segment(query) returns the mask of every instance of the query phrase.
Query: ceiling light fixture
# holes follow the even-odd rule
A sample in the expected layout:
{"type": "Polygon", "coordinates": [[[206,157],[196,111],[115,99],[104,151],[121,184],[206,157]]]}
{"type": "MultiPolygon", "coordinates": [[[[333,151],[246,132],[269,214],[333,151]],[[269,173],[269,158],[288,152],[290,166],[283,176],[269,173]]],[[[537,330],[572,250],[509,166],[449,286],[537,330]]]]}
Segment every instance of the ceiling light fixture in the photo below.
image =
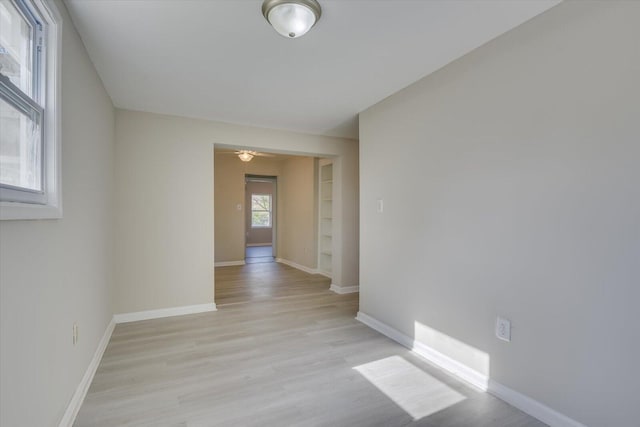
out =
{"type": "Polygon", "coordinates": [[[321,13],[321,8],[319,4],[316,0],[264,0],[262,7],[262,13],[266,19],[278,33],[288,38],[297,38],[307,33],[315,24],[320,19],[321,13]]]}
{"type": "Polygon", "coordinates": [[[237,153],[240,160],[244,162],[248,162],[251,161],[254,156],[255,155],[251,152],[247,150],[242,150],[237,153]]]}

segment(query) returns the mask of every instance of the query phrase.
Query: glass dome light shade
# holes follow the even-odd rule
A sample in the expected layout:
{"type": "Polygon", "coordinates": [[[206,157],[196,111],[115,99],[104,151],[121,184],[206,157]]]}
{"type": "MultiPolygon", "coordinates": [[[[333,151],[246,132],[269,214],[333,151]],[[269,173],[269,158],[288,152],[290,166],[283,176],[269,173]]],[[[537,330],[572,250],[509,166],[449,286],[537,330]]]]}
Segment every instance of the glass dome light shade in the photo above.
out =
{"type": "Polygon", "coordinates": [[[245,150],[241,150],[238,154],[239,159],[244,162],[249,162],[255,156],[250,152],[245,150]]]}
{"type": "Polygon", "coordinates": [[[268,21],[278,33],[288,38],[297,38],[307,33],[315,24],[320,15],[320,7],[318,3],[314,1],[304,0],[296,0],[283,1],[267,0],[263,5],[263,13],[268,21]]]}

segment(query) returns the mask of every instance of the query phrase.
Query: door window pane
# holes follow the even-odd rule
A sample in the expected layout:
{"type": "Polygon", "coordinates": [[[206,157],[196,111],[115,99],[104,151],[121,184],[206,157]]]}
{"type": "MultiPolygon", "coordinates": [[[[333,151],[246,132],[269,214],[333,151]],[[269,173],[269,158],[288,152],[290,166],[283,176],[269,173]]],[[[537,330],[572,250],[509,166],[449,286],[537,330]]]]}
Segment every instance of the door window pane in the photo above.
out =
{"type": "Polygon", "coordinates": [[[0,147],[0,184],[38,191],[42,191],[42,161],[41,130],[39,124],[31,118],[7,103],[4,99],[0,98],[0,147]]]}
{"type": "Polygon", "coordinates": [[[270,202],[271,196],[269,195],[259,195],[255,194],[253,195],[252,196],[252,210],[255,210],[270,211],[270,202]]]}
{"type": "Polygon", "coordinates": [[[252,194],[251,199],[251,211],[252,209],[251,226],[254,227],[271,227],[271,195],[267,194],[265,195],[256,194],[252,194]]]}
{"type": "Polygon", "coordinates": [[[32,62],[33,58],[32,43],[33,28],[11,1],[4,0],[0,0],[0,73],[8,77],[12,83],[22,90],[27,96],[33,96],[32,89],[32,62]]]}
{"type": "Polygon", "coordinates": [[[255,211],[253,212],[252,213],[252,226],[255,227],[269,227],[270,225],[270,220],[269,216],[270,216],[269,212],[259,211],[255,211]]]}

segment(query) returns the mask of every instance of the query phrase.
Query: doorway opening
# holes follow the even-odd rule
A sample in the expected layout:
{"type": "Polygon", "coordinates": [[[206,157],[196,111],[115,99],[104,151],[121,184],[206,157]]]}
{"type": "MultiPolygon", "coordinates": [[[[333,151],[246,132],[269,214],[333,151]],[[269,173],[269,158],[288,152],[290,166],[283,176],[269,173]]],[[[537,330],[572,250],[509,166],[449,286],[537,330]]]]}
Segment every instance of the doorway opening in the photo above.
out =
{"type": "Polygon", "coordinates": [[[276,206],[277,188],[277,177],[271,176],[250,175],[246,174],[245,179],[245,221],[245,263],[249,264],[262,263],[273,263],[275,259],[277,212],[276,206]]]}
{"type": "Polygon", "coordinates": [[[217,307],[222,307],[228,304],[247,303],[265,299],[321,293],[330,289],[332,260],[337,260],[332,234],[339,222],[334,214],[333,189],[335,177],[328,174],[326,164],[334,158],[275,153],[258,153],[248,162],[238,157],[239,149],[216,147],[214,154],[214,182],[215,290],[217,307]],[[319,253],[322,253],[322,267],[320,267],[319,253]],[[320,177],[320,165],[325,172],[320,177]]]}

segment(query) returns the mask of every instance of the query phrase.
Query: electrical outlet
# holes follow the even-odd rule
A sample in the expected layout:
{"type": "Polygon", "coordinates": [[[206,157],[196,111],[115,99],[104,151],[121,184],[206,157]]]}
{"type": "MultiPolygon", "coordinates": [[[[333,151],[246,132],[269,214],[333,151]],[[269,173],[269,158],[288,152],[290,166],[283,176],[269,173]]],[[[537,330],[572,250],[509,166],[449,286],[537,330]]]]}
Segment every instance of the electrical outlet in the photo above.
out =
{"type": "Polygon", "coordinates": [[[379,213],[383,213],[384,208],[384,204],[383,199],[377,199],[377,212],[379,213]]]}
{"type": "Polygon", "coordinates": [[[497,317],[496,326],[496,337],[502,340],[509,342],[511,341],[511,325],[509,320],[501,317],[497,317]]]}
{"type": "Polygon", "coordinates": [[[77,344],[78,340],[78,327],[77,323],[74,322],[73,327],[73,344],[74,346],[77,344]]]}

